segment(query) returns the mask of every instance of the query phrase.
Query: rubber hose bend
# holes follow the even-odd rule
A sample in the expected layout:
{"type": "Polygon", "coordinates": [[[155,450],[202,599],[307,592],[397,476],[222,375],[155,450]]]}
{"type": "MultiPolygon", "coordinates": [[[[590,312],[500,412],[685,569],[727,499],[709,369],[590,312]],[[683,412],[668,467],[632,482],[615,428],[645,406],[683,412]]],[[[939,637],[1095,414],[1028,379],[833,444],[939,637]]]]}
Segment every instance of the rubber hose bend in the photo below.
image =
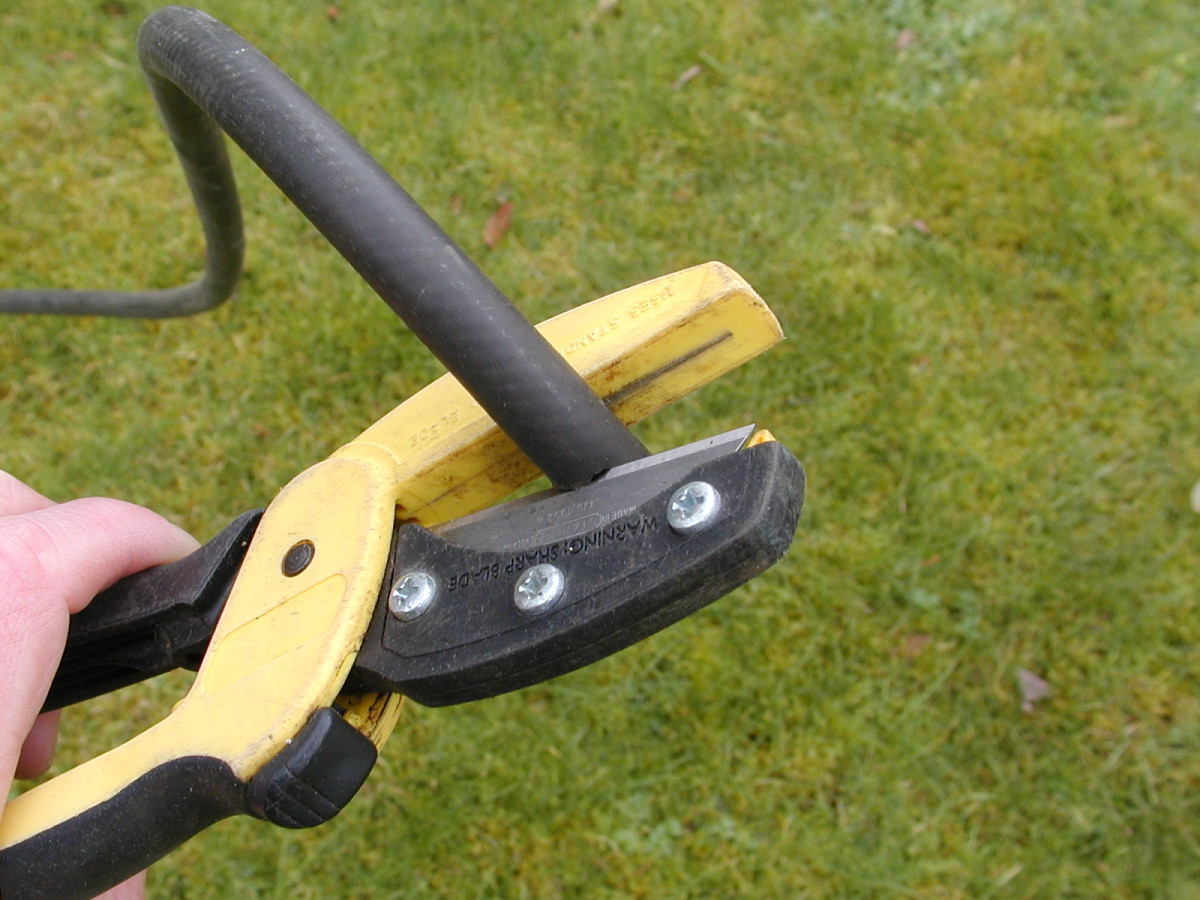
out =
{"type": "Polygon", "coordinates": [[[38,289],[0,291],[0,313],[33,313],[148,318],[178,317],[200,313],[220,305],[232,295],[240,277],[244,258],[244,233],[237,190],[221,129],[195,106],[155,91],[162,116],[183,168],[200,220],[206,244],[205,267],[200,279],[188,284],[168,289],[133,291],[38,289]]]}
{"type": "MultiPolygon", "coordinates": [[[[206,228],[229,227],[237,198],[216,124],[272,179],[559,489],[583,486],[611,467],[645,456],[647,450],[589,389],[586,383],[406,192],[338,124],[279,69],[241,37],[205,13],[184,7],[164,7],[149,16],[137,35],[142,64],[168,130],[184,162],[206,228]]],[[[238,221],[236,242],[240,267],[241,229],[238,221]]]]}

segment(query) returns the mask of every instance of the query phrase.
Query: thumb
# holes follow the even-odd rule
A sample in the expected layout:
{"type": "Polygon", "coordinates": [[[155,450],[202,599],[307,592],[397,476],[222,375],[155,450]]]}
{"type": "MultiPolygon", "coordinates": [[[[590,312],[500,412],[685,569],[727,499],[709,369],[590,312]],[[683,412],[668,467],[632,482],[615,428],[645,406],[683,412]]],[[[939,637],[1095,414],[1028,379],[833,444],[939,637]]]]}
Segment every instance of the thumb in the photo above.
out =
{"type": "Polygon", "coordinates": [[[79,612],[95,594],[125,576],[159,563],[172,561],[195,549],[198,543],[187,534],[148,509],[118,500],[88,497],[0,519],[0,607],[0,611],[14,603],[59,611],[79,612]]]}
{"type": "Polygon", "coordinates": [[[21,748],[44,699],[64,646],[70,614],[84,607],[94,595],[124,576],[156,564],[171,561],[196,548],[195,540],[148,509],[120,501],[92,498],[32,510],[23,514],[0,517],[0,662],[0,770],[0,783],[9,783],[21,748]]]}

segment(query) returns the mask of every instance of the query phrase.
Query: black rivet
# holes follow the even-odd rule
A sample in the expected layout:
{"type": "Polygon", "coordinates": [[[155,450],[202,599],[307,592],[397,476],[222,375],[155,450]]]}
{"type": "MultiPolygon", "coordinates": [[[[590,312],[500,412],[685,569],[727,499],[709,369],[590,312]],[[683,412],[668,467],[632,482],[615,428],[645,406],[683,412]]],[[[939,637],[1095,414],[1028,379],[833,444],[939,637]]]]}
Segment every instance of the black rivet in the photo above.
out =
{"type": "Polygon", "coordinates": [[[283,574],[288,577],[293,577],[304,571],[311,562],[315,554],[315,548],[312,542],[308,540],[303,540],[291,547],[284,557],[282,564],[283,574]]]}

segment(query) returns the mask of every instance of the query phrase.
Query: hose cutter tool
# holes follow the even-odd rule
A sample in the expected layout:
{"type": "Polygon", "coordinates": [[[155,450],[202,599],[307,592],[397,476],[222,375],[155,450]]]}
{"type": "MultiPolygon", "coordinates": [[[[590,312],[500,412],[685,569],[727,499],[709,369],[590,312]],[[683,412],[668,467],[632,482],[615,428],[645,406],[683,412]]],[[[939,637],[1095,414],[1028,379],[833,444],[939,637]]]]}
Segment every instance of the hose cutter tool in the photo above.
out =
{"type": "Polygon", "coordinates": [[[201,215],[207,246],[203,277],[183,287],[139,292],[0,291],[0,312],[169,316],[201,312],[231,295],[243,263],[241,219],[224,134],[261,167],[450,370],[284,487],[266,509],[243,514],[189,557],[124,578],[77,615],[44,708],[57,709],[181,666],[198,671],[189,692],[162,721],[123,744],[13,798],[0,818],[0,894],[6,900],[91,897],[135,873],[224,816],[246,814],[289,828],[315,826],[335,816],[363,784],[399,715],[403,697],[432,706],[465,703],[532,685],[598,660],[679,620],[763,572],[788,550],[805,493],[802,466],[769,432],[749,426],[651,455],[626,427],[765,351],[782,337],[776,318],[745,281],[724,264],[707,263],[628,288],[532,326],[427,215],[353,139],[267,59],[224,25],[195,10],[172,6],[150,15],[138,33],[141,61],[201,215]],[[541,472],[553,487],[512,501],[509,497],[541,472]]]}

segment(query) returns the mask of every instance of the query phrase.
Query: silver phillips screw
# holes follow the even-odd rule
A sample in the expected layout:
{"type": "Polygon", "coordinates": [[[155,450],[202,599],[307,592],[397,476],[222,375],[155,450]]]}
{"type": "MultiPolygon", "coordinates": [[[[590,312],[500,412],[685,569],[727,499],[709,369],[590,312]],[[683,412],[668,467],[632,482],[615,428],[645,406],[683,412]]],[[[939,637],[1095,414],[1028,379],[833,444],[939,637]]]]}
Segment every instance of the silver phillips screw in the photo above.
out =
{"type": "Polygon", "coordinates": [[[565,574],[558,567],[548,564],[539,564],[524,572],[516,584],[514,590],[514,603],[520,611],[528,615],[540,615],[550,610],[557,602],[565,589],[566,579],[565,574]]]}
{"type": "Polygon", "coordinates": [[[683,485],[673,493],[668,503],[667,514],[668,523],[672,529],[681,534],[688,535],[703,531],[714,522],[721,508],[721,498],[719,493],[712,485],[702,481],[695,481],[683,485]]]}
{"type": "Polygon", "coordinates": [[[397,580],[390,593],[388,604],[390,612],[401,621],[411,621],[425,612],[432,605],[437,593],[437,582],[430,574],[420,571],[414,571],[406,574],[397,580]]]}

